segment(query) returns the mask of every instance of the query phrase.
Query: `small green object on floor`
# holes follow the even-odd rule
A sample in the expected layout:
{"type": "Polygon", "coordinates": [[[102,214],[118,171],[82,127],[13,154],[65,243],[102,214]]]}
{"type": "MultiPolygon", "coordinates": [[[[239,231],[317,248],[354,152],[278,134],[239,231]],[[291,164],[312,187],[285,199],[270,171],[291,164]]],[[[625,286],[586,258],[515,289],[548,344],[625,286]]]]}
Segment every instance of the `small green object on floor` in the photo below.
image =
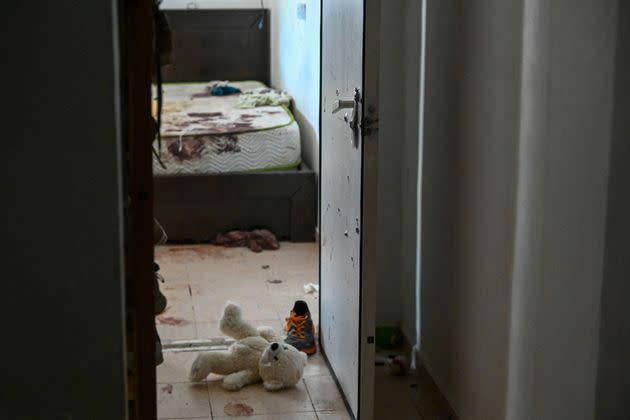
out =
{"type": "Polygon", "coordinates": [[[376,327],[376,345],[383,349],[394,349],[400,347],[403,343],[403,336],[401,331],[399,327],[385,326],[376,327]]]}

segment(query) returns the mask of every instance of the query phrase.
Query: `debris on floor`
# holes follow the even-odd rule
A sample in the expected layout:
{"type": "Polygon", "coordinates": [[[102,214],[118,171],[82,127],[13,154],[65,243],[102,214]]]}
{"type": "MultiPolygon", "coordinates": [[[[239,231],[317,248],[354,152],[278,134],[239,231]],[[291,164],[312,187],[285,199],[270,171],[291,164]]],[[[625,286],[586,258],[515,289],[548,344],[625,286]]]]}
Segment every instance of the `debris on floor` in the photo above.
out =
{"type": "Polygon", "coordinates": [[[182,326],[187,325],[191,322],[189,321],[181,318],[165,316],[163,315],[158,315],[156,318],[159,323],[164,325],[177,326],[182,326]]]}
{"type": "Polygon", "coordinates": [[[238,403],[227,403],[224,408],[224,413],[231,417],[252,416],[254,412],[253,408],[246,404],[238,403]]]}
{"type": "Polygon", "coordinates": [[[167,384],[161,388],[161,391],[164,393],[172,394],[173,390],[173,385],[171,384],[167,384]]]}
{"type": "Polygon", "coordinates": [[[390,374],[397,376],[401,376],[406,375],[409,371],[409,365],[406,358],[402,355],[390,356],[386,357],[377,355],[375,358],[375,365],[385,365],[390,374]]]}
{"type": "Polygon", "coordinates": [[[267,283],[274,284],[281,284],[282,282],[282,280],[278,279],[271,279],[267,280],[267,283]]]}
{"type": "Polygon", "coordinates": [[[244,231],[233,231],[223,234],[219,234],[212,242],[213,244],[228,247],[247,247],[254,252],[258,253],[264,250],[275,250],[279,249],[279,243],[275,235],[268,230],[260,229],[262,230],[244,231]]]}
{"type": "Polygon", "coordinates": [[[304,292],[307,294],[319,293],[319,285],[313,283],[309,283],[304,285],[304,292]]]}
{"type": "Polygon", "coordinates": [[[270,268],[270,265],[263,265],[261,268],[264,270],[266,270],[270,268]]]}

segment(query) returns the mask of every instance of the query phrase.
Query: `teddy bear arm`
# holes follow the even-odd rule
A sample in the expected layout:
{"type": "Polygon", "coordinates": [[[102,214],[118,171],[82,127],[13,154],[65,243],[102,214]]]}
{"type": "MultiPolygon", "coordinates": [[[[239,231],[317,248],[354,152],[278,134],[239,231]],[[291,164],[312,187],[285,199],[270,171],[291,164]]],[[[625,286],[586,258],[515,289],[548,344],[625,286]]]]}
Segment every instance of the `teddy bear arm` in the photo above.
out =
{"type": "Polygon", "coordinates": [[[223,380],[223,388],[229,391],[234,391],[239,390],[245,386],[254,383],[261,381],[260,375],[256,372],[252,370],[243,370],[227,375],[223,380]]]}
{"type": "Polygon", "coordinates": [[[260,326],[256,328],[259,334],[259,335],[269,342],[278,341],[282,341],[282,339],[277,335],[275,331],[272,327],[264,326],[260,326]]]}

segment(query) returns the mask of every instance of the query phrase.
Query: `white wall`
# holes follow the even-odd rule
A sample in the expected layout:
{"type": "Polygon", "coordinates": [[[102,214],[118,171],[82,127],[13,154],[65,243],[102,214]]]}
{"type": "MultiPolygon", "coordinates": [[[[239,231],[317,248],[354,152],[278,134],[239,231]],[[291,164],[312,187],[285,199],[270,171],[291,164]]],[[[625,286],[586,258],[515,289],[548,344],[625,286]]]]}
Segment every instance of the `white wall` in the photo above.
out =
{"type": "MultiPolygon", "coordinates": [[[[294,98],[294,113],[300,127],[302,142],[302,157],[309,166],[319,172],[319,90],[320,48],[320,0],[263,0],[264,7],[270,10],[271,34],[270,50],[271,58],[271,82],[274,88],[288,91],[294,98]],[[306,4],[306,20],[297,19],[297,6],[300,2],[306,4]]],[[[162,9],[187,9],[192,2],[198,9],[222,9],[259,8],[261,4],[260,0],[163,0],[162,9]]]]}
{"type": "Polygon", "coordinates": [[[589,419],[594,417],[604,245],[609,152],[612,116],[615,37],[615,0],[501,2],[497,0],[472,1],[428,1],[426,98],[422,208],[422,353],[426,366],[462,419],[589,419]]]}
{"type": "Polygon", "coordinates": [[[423,361],[462,419],[501,419],[505,411],[512,236],[518,119],[520,40],[521,6],[518,2],[504,2],[500,0],[482,0],[474,2],[429,1],[427,9],[427,54],[423,188],[421,335],[423,361]]]}
{"type": "Polygon", "coordinates": [[[3,361],[0,418],[123,419],[126,414],[124,331],[121,190],[119,106],[116,13],[117,1],[87,2],[60,0],[41,3],[34,7],[15,2],[4,5],[3,15],[7,21],[2,34],[12,41],[5,44],[4,53],[12,63],[3,67],[3,76],[8,80],[3,89],[3,98],[12,106],[5,109],[6,123],[3,130],[5,161],[0,167],[0,190],[2,194],[2,237],[4,242],[2,264],[4,291],[2,305],[4,316],[0,357],[3,361]]]}
{"type": "Polygon", "coordinates": [[[600,315],[600,304],[604,264],[604,247],[609,157],[612,124],[616,17],[616,1],[581,0],[569,2],[533,1],[525,7],[525,51],[534,51],[525,55],[523,70],[523,126],[520,145],[517,227],[515,238],[508,407],[508,419],[594,418],[600,315]]]}
{"type": "Polygon", "coordinates": [[[377,307],[376,321],[378,326],[398,326],[401,321],[400,290],[401,270],[400,260],[401,248],[401,169],[403,137],[402,110],[401,99],[404,95],[404,87],[402,83],[392,83],[391,80],[400,80],[403,60],[403,31],[400,23],[403,18],[402,0],[394,0],[396,8],[382,2],[380,69],[379,149],[378,168],[378,232],[377,254],[378,262],[377,307]]]}
{"type": "Polygon", "coordinates": [[[294,98],[295,107],[294,112],[299,125],[302,142],[303,159],[315,170],[319,172],[319,120],[320,74],[320,27],[321,13],[319,0],[279,0],[276,7],[277,33],[277,51],[275,71],[272,75],[272,84],[278,88],[288,91],[294,98]],[[297,19],[297,6],[300,2],[306,4],[306,20],[297,19]]]}
{"type": "Polygon", "coordinates": [[[415,324],[416,320],[415,287],[416,275],[416,211],[419,140],[418,125],[419,106],[420,22],[421,15],[420,2],[413,0],[395,0],[382,3],[380,77],[379,141],[378,206],[378,278],[377,325],[387,325],[400,326],[409,341],[415,344],[416,338],[415,324]]]}
{"type": "Polygon", "coordinates": [[[630,365],[627,358],[630,353],[630,307],[627,300],[630,295],[630,261],[628,257],[630,246],[630,191],[628,184],[630,178],[630,143],[627,136],[630,131],[630,55],[630,2],[618,2],[617,55],[615,94],[616,98],[613,123],[613,137],[610,154],[610,177],[608,189],[608,200],[604,272],[602,291],[597,387],[595,418],[601,420],[626,417],[630,411],[630,365]]]}

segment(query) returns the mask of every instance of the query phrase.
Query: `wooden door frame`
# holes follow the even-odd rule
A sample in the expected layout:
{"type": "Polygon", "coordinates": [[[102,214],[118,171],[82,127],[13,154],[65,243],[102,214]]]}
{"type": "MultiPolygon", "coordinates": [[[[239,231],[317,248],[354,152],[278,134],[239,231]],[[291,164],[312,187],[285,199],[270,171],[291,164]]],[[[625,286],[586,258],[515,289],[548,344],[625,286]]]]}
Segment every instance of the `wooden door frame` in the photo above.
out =
{"type": "Polygon", "coordinates": [[[153,0],[119,0],[120,11],[122,87],[122,112],[125,137],[123,155],[127,169],[123,179],[128,199],[126,216],[125,261],[126,271],[125,275],[127,336],[129,419],[150,420],[157,418],[156,398],[154,294],[153,249],[153,189],[151,148],[155,129],[151,117],[151,97],[153,25],[153,0]]]}

